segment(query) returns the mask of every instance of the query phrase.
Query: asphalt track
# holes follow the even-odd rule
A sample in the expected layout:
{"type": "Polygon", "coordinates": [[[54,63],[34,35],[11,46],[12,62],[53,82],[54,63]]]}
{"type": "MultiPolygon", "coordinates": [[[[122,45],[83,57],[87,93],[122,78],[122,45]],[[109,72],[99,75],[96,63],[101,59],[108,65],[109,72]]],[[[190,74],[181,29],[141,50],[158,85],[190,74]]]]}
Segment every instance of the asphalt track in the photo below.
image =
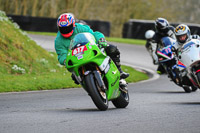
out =
{"type": "MultiPolygon", "coordinates": [[[[42,91],[18,93],[8,93],[0,94],[0,133],[80,133],[78,132],[85,133],[131,133],[200,133],[200,91],[192,93],[185,93],[183,89],[170,82],[166,75],[159,76],[155,74],[156,66],[152,64],[152,61],[144,46],[121,44],[116,44],[121,52],[121,58],[122,64],[130,65],[141,70],[147,71],[153,74],[153,76],[150,80],[139,82],[140,83],[129,84],[129,88],[130,102],[127,108],[123,109],[116,109],[110,102],[108,111],[98,111],[91,99],[82,88],[67,89],[48,91],[42,91]]],[[[54,51],[54,37],[31,35],[32,38],[40,45],[47,50],[54,51]]]]}

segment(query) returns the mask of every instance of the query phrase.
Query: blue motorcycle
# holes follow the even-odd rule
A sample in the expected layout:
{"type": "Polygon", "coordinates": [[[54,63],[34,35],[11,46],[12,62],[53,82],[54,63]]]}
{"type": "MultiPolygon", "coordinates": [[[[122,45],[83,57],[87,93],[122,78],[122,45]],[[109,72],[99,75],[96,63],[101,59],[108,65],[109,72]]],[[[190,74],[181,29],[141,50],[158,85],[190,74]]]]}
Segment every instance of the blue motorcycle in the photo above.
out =
{"type": "Polygon", "coordinates": [[[175,70],[176,70],[176,61],[174,53],[172,52],[172,48],[176,41],[173,39],[169,37],[164,37],[161,39],[161,43],[160,46],[157,50],[157,54],[159,63],[161,64],[168,76],[173,81],[178,85],[180,86],[180,82],[177,75],[178,75],[175,70]]]}
{"type": "Polygon", "coordinates": [[[177,61],[175,54],[172,49],[173,49],[173,46],[176,42],[177,41],[169,37],[164,37],[161,39],[161,43],[159,48],[157,48],[157,52],[158,60],[159,64],[162,65],[162,66],[170,79],[177,85],[183,88],[185,92],[188,92],[195,91],[195,89],[192,85],[190,81],[187,76],[183,77],[180,75],[182,75],[178,68],[179,67],[185,67],[181,65],[180,62],[177,61]]]}

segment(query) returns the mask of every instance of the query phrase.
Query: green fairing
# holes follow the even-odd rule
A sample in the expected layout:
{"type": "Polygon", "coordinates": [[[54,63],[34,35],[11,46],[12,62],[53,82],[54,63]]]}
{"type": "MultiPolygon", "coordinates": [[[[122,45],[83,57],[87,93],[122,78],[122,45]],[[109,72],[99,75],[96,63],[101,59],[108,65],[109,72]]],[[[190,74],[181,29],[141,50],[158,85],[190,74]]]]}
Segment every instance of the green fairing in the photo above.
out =
{"type": "MultiPolygon", "coordinates": [[[[73,50],[69,49],[66,61],[66,68],[71,72],[75,73],[77,77],[80,76],[81,76],[79,72],[79,68],[88,64],[93,64],[97,66],[98,67],[100,67],[107,56],[106,53],[102,53],[101,51],[95,43],[90,41],[85,44],[87,50],[86,50],[80,54],[80,53],[76,55],[72,55],[73,50]]],[[[120,73],[117,68],[113,61],[111,60],[109,64],[110,64],[110,68],[106,74],[103,73],[105,72],[101,72],[102,79],[106,78],[107,82],[106,87],[107,87],[107,91],[106,92],[108,100],[111,100],[118,97],[120,94],[119,87],[120,73]]],[[[85,87],[83,82],[82,84],[83,88],[85,87]]]]}

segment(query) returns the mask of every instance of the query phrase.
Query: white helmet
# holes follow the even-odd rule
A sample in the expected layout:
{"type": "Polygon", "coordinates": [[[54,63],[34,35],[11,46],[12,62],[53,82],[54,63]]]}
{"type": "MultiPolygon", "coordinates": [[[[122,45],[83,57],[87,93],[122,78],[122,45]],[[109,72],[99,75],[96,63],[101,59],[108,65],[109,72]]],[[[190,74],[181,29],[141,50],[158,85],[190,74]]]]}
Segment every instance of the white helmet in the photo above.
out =
{"type": "Polygon", "coordinates": [[[148,30],[147,32],[146,30],[145,37],[147,39],[152,39],[155,34],[156,33],[152,30],[148,30]]]}
{"type": "Polygon", "coordinates": [[[189,40],[191,35],[190,30],[188,26],[184,24],[182,24],[178,25],[175,29],[175,34],[178,42],[180,43],[184,43],[189,40]],[[182,37],[180,36],[183,36],[186,35],[185,39],[184,40],[180,38],[182,37]]]}
{"type": "Polygon", "coordinates": [[[155,22],[155,28],[158,32],[163,33],[164,33],[168,32],[167,27],[169,27],[169,22],[164,18],[157,18],[155,22]]]}

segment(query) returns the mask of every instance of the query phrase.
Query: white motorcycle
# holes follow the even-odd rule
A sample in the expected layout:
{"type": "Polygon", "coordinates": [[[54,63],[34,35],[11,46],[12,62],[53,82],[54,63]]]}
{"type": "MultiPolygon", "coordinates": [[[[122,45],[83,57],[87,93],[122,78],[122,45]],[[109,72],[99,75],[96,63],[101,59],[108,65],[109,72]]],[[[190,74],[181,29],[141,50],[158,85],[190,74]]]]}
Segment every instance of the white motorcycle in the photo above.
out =
{"type": "Polygon", "coordinates": [[[200,87],[200,40],[196,39],[191,39],[191,40],[183,45],[179,51],[178,56],[178,68],[181,73],[181,77],[183,77],[182,79],[185,84],[183,87],[188,88],[189,91],[189,87],[193,88],[192,89],[192,91],[196,91],[198,87],[199,89],[200,87]],[[189,86],[187,85],[191,85],[189,86]]]}

